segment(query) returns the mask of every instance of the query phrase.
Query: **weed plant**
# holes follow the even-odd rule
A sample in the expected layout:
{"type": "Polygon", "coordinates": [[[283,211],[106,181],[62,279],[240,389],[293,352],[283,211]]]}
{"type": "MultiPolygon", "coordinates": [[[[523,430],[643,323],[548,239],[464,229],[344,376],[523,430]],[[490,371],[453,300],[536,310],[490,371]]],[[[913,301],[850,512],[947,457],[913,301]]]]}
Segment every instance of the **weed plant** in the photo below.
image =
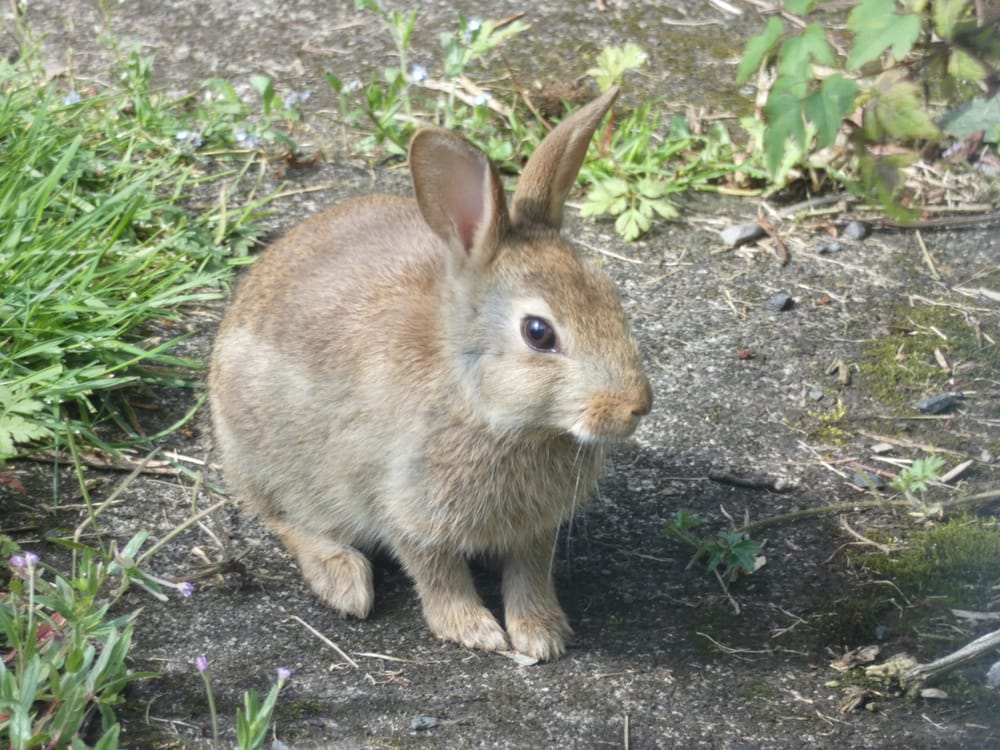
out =
{"type": "MultiPolygon", "coordinates": [[[[260,96],[259,113],[240,99],[227,81],[209,81],[206,96],[169,100],[150,89],[151,59],[134,52],[122,57],[116,87],[98,91],[67,76],[48,81],[23,28],[21,58],[15,62],[0,60],[0,269],[0,477],[14,491],[19,483],[2,473],[3,463],[30,442],[34,448],[65,447],[73,458],[98,542],[91,548],[75,538],[49,540],[65,549],[50,557],[68,564],[58,567],[0,534],[0,746],[12,748],[117,748],[121,727],[115,714],[130,683],[153,675],[132,670],[127,662],[137,610],[120,615],[121,596],[135,585],[160,600],[193,594],[191,583],[167,581],[150,571],[150,560],[173,534],[144,550],[149,534],[140,530],[120,549],[102,537],[79,463],[83,443],[114,450],[124,442],[109,442],[105,425],[114,424],[126,442],[148,442],[132,416],[128,398],[139,388],[189,386],[202,363],[176,351],[187,334],[183,317],[189,308],[223,296],[257,232],[255,221],[268,199],[256,200],[247,179],[261,149],[295,147],[283,127],[297,118],[293,102],[279,98],[267,78],[250,81],[260,96]],[[198,212],[189,206],[210,194],[215,203],[198,212]]],[[[278,694],[289,675],[285,669],[263,702],[248,692],[237,720],[240,747],[261,747],[278,694]]]]}
{"type": "MultiPolygon", "coordinates": [[[[151,60],[133,52],[123,61],[120,87],[80,93],[73,79],[46,82],[37,62],[29,54],[16,63],[0,61],[0,270],[0,461],[16,454],[15,444],[29,442],[41,447],[66,446],[68,431],[89,443],[111,449],[100,426],[112,420],[129,440],[147,442],[131,414],[128,397],[139,387],[187,386],[202,363],[177,353],[177,346],[189,333],[182,320],[185,308],[222,297],[258,230],[254,222],[265,201],[235,197],[245,186],[255,152],[236,152],[251,110],[236,97],[231,85],[211,81],[208,95],[192,113],[189,101],[168,101],[150,90],[151,60]],[[231,166],[198,158],[198,147],[228,150],[231,166]],[[215,195],[214,205],[198,213],[186,207],[192,196],[215,195]]],[[[257,80],[264,110],[251,135],[256,140],[276,139],[276,120],[289,117],[266,80],[257,80]]]]}

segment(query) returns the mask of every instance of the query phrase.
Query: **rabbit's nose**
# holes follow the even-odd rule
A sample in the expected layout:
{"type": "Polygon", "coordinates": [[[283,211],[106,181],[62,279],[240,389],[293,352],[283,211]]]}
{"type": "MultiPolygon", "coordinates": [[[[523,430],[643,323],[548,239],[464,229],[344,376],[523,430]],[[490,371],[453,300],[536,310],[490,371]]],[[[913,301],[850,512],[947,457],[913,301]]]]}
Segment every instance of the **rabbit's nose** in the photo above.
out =
{"type": "Polygon", "coordinates": [[[652,403],[652,390],[649,381],[644,379],[641,385],[637,387],[633,395],[631,407],[631,414],[635,417],[639,417],[647,415],[651,411],[652,403]]]}

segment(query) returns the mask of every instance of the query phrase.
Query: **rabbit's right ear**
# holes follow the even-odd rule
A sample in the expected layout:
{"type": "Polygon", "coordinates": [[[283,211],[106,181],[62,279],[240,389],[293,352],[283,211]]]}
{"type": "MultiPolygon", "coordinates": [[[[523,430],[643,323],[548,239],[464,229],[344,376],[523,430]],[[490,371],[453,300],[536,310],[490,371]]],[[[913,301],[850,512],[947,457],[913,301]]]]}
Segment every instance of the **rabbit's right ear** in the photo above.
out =
{"type": "Polygon", "coordinates": [[[418,205],[425,220],[432,230],[452,248],[478,264],[487,265],[493,257],[509,224],[503,188],[494,166],[483,152],[461,137],[441,129],[425,129],[416,133],[410,144],[409,161],[418,205]]]}

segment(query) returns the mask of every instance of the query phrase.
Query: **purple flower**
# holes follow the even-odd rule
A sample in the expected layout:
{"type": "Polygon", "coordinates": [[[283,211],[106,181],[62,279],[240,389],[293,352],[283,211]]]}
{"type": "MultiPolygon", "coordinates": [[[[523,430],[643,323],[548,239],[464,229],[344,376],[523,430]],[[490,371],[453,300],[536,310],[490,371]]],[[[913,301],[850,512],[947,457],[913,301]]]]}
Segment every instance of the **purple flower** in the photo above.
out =
{"type": "Polygon", "coordinates": [[[27,551],[22,553],[11,556],[9,561],[11,566],[18,571],[30,571],[36,567],[40,559],[37,553],[27,551]]]}
{"type": "Polygon", "coordinates": [[[285,667],[278,667],[277,672],[279,682],[284,682],[291,678],[292,672],[289,668],[285,667]]]}
{"type": "Polygon", "coordinates": [[[184,598],[189,598],[193,594],[194,590],[194,585],[189,582],[181,582],[178,587],[180,592],[184,598]]]}
{"type": "Polygon", "coordinates": [[[207,671],[208,667],[208,661],[206,655],[201,655],[196,658],[195,663],[196,667],[199,672],[203,673],[207,671]]]}

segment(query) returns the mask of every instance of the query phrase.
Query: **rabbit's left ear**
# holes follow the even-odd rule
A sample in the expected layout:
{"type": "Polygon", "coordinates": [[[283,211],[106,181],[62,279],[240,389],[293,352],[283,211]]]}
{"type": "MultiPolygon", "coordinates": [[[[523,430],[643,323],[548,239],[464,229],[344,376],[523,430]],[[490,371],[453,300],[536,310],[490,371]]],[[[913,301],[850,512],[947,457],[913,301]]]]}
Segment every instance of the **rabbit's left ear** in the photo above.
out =
{"type": "Polygon", "coordinates": [[[530,158],[523,171],[514,194],[511,211],[513,225],[534,224],[559,229],[562,224],[564,203],[575,181],[595,131],[618,95],[618,86],[612,88],[565,119],[545,138],[530,158]]]}
{"type": "Polygon", "coordinates": [[[483,152],[461,137],[441,129],[426,129],[418,132],[411,141],[409,159],[417,203],[425,220],[432,230],[449,245],[480,265],[489,264],[507,230],[509,221],[502,184],[494,166],[483,152]]]}

